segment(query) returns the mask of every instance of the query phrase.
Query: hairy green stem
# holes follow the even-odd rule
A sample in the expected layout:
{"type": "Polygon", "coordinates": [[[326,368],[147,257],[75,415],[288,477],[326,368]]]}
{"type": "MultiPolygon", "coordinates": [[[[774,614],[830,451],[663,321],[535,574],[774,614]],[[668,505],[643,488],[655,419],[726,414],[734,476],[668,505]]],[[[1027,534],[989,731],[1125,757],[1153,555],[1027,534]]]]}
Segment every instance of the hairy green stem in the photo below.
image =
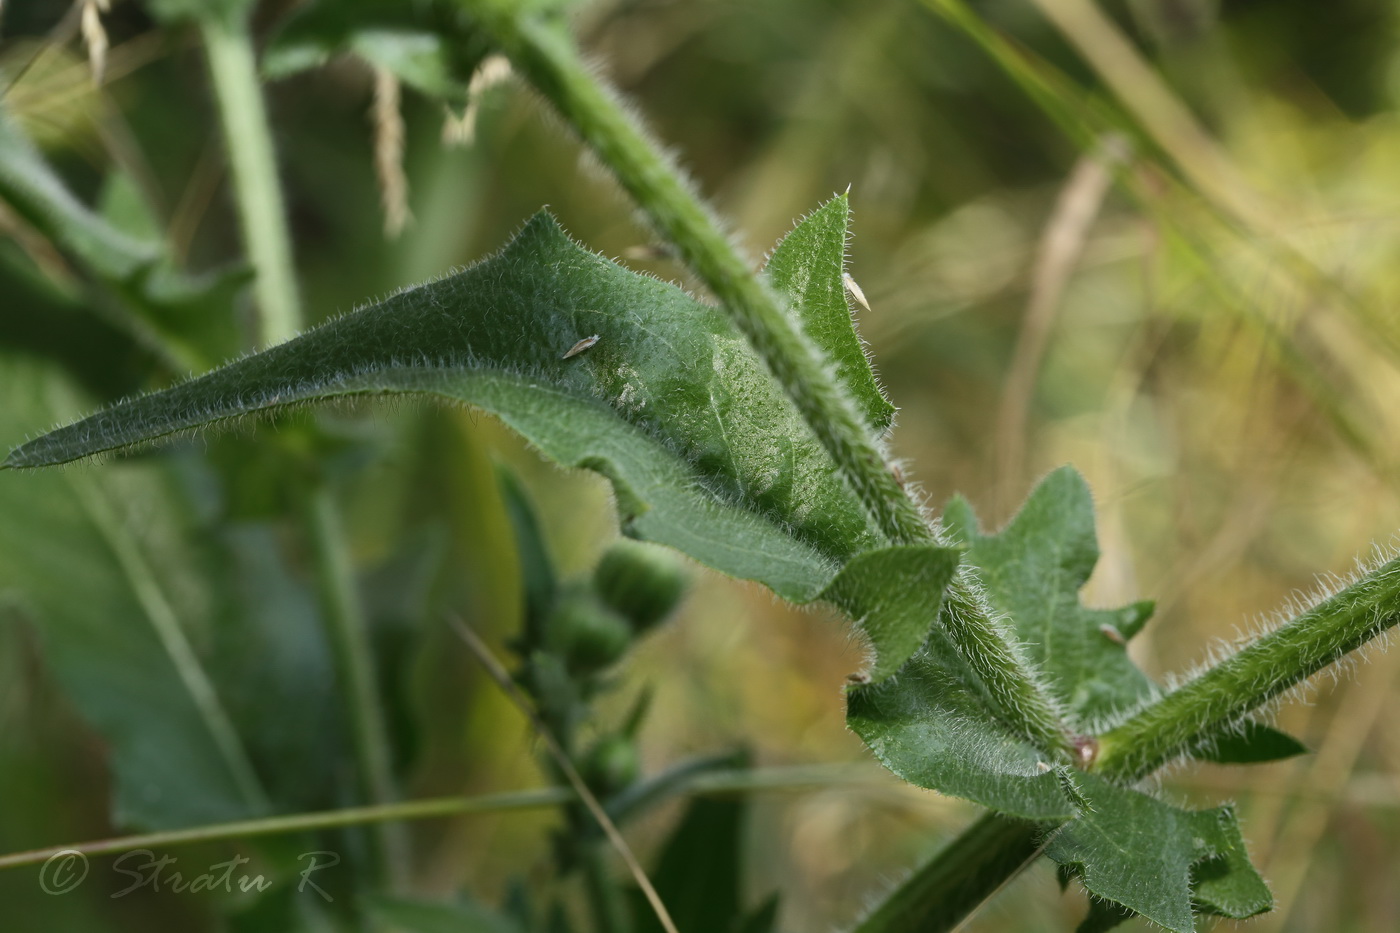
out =
{"type": "Polygon", "coordinates": [[[1045,830],[1039,824],[992,813],[981,818],[921,866],[855,927],[852,933],[943,933],[953,929],[1037,856],[1037,837],[1045,830]]]}
{"type": "Polygon", "coordinates": [[[562,114],[710,289],[792,399],[883,532],[893,543],[917,543],[930,539],[925,521],[891,474],[877,446],[817,350],[771,290],[759,280],[669,160],[648,139],[638,123],[580,59],[567,34],[512,0],[478,0],[469,4],[515,65],[562,114]]]}
{"type": "Polygon", "coordinates": [[[1029,738],[1045,751],[1057,753],[1061,759],[1074,763],[1078,753],[1074,735],[1030,664],[1014,646],[992,615],[989,605],[982,597],[973,570],[965,562],[946,590],[944,610],[940,618],[949,638],[979,677],[997,705],[995,712],[1003,723],[1029,738]]]}
{"type": "Polygon", "coordinates": [[[213,12],[199,20],[229,159],[234,195],[248,257],[256,273],[254,286],[257,309],[257,342],[264,347],[280,343],[295,335],[302,325],[290,240],[267,115],[259,81],[252,40],[246,19],[237,15],[224,16],[213,12]]]}
{"type": "MultiPolygon", "coordinates": [[[[1120,725],[1098,737],[1098,755],[1088,768],[1107,777],[1128,782],[1139,780],[1203,742],[1227,732],[1249,714],[1400,623],[1400,558],[1395,558],[1207,670],[1120,725]]],[[[1027,841],[1006,827],[997,832],[992,825],[1007,818],[991,815],[979,821],[922,867],[891,896],[892,906],[882,905],[855,933],[880,933],[903,930],[938,933],[957,921],[944,901],[966,886],[992,893],[1002,882],[1011,879],[1026,859],[1027,841]]],[[[1023,824],[1033,836],[1036,826],[1023,824]]],[[[1054,827],[1040,825],[1042,833],[1054,827]]]]}
{"type": "MultiPolygon", "coordinates": [[[[835,378],[832,369],[768,286],[756,276],[671,162],[659,150],[614,95],[583,62],[566,34],[514,0],[474,0],[469,5],[518,69],[554,105],[710,289],[794,403],[883,534],[895,544],[933,543],[937,536],[893,476],[880,449],[835,378]]],[[[1002,719],[1042,747],[1069,755],[1072,745],[1054,705],[964,582],[950,588],[950,606],[957,607],[952,639],[1001,705],[1002,719]]]]}
{"type": "Polygon", "coordinates": [[[1108,776],[1132,781],[1147,775],[1206,738],[1223,733],[1249,714],[1394,626],[1400,619],[1400,561],[1397,557],[1181,686],[1145,710],[1099,737],[1099,753],[1092,769],[1108,776]]]}
{"type": "MultiPolygon", "coordinates": [[[[385,805],[397,797],[392,768],[389,737],[364,613],[356,591],[352,568],[339,513],[329,488],[321,483],[308,492],[307,525],[322,596],[322,605],[344,697],[348,703],[358,769],[369,801],[385,805]]],[[[408,864],[408,844],[402,832],[392,826],[382,825],[378,834],[376,854],[386,877],[398,882],[405,881],[408,864]]]]}

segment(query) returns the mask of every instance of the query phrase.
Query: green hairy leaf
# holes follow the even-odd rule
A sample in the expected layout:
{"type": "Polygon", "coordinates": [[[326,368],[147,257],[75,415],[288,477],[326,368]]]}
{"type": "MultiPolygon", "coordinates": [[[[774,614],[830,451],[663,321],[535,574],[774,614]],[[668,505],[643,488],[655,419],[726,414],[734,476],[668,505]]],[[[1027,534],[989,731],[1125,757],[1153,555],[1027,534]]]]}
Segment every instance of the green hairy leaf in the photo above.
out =
{"type": "MultiPolygon", "coordinates": [[[[1147,622],[1152,606],[1144,601],[1116,611],[1084,608],[1077,597],[1098,558],[1092,501],[1082,477],[1071,468],[1061,468],[1043,479],[1014,519],[996,535],[982,534],[971,507],[962,499],[952,500],[942,517],[951,537],[967,546],[965,558],[976,570],[987,598],[1062,704],[1072,724],[1089,734],[1121,718],[1156,695],[1157,688],[1126,655],[1126,643],[1147,622]]],[[[898,676],[848,693],[848,724],[892,771],[909,782],[1030,819],[1061,820],[1078,813],[1081,802],[1075,793],[1066,793],[1051,757],[990,719],[976,679],[938,626],[898,676]]],[[[841,601],[842,587],[858,590],[867,605],[883,599],[884,619],[923,613],[935,585],[921,582],[892,550],[864,555],[843,571],[828,598],[854,614],[852,606],[841,601]]],[[[1225,761],[1268,760],[1297,753],[1297,741],[1265,726],[1255,724],[1210,742],[1199,754],[1225,761]]]]}
{"type": "Polygon", "coordinates": [[[1005,616],[1033,662],[1047,675],[1047,683],[1081,730],[1092,731],[1153,697],[1154,685],[1127,656],[1126,643],[1149,619],[1153,604],[1144,601],[1118,610],[1087,609],[1079,603],[1078,592],[1088,580],[1098,557],[1092,500],[1087,484],[1073,468],[1063,467],[1045,477],[1009,524],[995,535],[982,535],[970,505],[959,497],[949,504],[943,519],[953,538],[968,546],[968,560],[977,568],[991,604],[1005,616]]]}
{"type": "MultiPolygon", "coordinates": [[[[763,583],[788,600],[804,603],[823,596],[841,566],[884,543],[822,447],[725,315],[668,284],[626,270],[575,245],[549,216],[540,213],[499,255],[458,273],[405,291],[180,386],[127,401],[26,443],[9,454],[4,467],[38,467],[125,448],[198,427],[314,401],[346,396],[426,393],[471,404],[495,414],[561,464],[592,468],[612,481],[622,527],[629,535],[669,545],[726,574],[763,583]]],[[[843,195],[809,218],[778,248],[775,280],[797,314],[858,378],[857,395],[874,423],[888,422],[887,406],[866,366],[843,298],[840,265],[848,210],[843,195]]],[[[844,589],[831,596],[866,626],[876,652],[879,677],[892,672],[924,641],[941,588],[928,591],[922,610],[900,609],[897,622],[883,619],[884,603],[844,589]]]]}
{"type": "MultiPolygon", "coordinates": [[[[1227,806],[1203,811],[1187,811],[1091,775],[1079,774],[1073,778],[1087,803],[1079,816],[1051,834],[1046,854],[1076,875],[1092,895],[1132,911],[1176,933],[1191,933],[1195,928],[1193,909],[1240,919],[1268,910],[1272,905],[1271,893],[1249,862],[1233,809],[1227,806]]],[[[1089,929],[1108,929],[1102,922],[1107,911],[1101,908],[1089,918],[1097,924],[1089,929]]]]}
{"type": "MultiPolygon", "coordinates": [[[[940,627],[928,632],[924,647],[893,678],[869,686],[852,688],[848,695],[847,722],[889,769],[910,783],[979,802],[1004,812],[1034,819],[1064,819],[1076,812],[1042,751],[988,716],[988,700],[979,682],[940,627]]],[[[957,553],[934,547],[904,547],[870,552],[853,561],[834,581],[827,598],[856,617],[857,607],[880,607],[882,620],[922,619],[941,608],[941,593],[957,568],[957,553]]]]}
{"type": "MultiPolygon", "coordinates": [[[[1092,609],[1082,606],[1078,596],[1099,558],[1092,495],[1083,477],[1068,465],[1052,472],[1039,483],[1016,516],[997,534],[983,534],[971,505],[959,496],[951,500],[942,517],[951,538],[966,545],[968,561],[976,567],[989,601],[1001,613],[1068,713],[1072,725],[1087,733],[1098,733],[1159,696],[1161,690],[1129,658],[1126,645],[1145,626],[1154,609],[1152,601],[1141,601],[1119,609],[1092,609]]],[[[1295,739],[1261,723],[1247,722],[1237,730],[1211,737],[1196,749],[1195,757],[1223,763],[1264,762],[1298,755],[1306,749],[1295,739]]]]}
{"type": "Polygon", "coordinates": [[[461,4],[452,2],[404,3],[397,0],[324,0],[302,5],[287,17],[263,54],[262,69],[269,77],[278,78],[323,65],[338,54],[352,54],[388,71],[420,92],[455,106],[466,105],[472,73],[490,48],[461,4]]]}
{"type": "Polygon", "coordinates": [[[889,429],[895,409],[882,392],[872,372],[863,344],[851,323],[851,311],[843,278],[846,238],[849,225],[849,206],[846,197],[837,197],[812,214],[781,242],[768,261],[766,271],[773,285],[802,309],[804,326],[808,336],[824,350],[871,428],[882,433],[889,429]]]}
{"type": "Polygon", "coordinates": [[[985,698],[972,674],[958,659],[956,651],[941,630],[934,629],[924,649],[901,669],[897,677],[882,683],[852,690],[848,695],[847,723],[891,771],[912,784],[974,801],[1012,815],[1041,820],[1064,820],[1076,812],[1073,802],[1063,791],[1057,772],[1049,766],[1042,751],[988,717],[985,698]]]}

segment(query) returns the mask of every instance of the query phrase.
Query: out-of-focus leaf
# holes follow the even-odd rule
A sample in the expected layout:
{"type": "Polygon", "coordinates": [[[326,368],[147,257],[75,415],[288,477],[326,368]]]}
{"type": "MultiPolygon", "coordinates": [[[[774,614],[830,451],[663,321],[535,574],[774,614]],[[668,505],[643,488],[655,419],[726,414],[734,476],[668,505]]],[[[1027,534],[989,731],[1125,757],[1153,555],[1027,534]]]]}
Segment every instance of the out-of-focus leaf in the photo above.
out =
{"type": "Polygon", "coordinates": [[[218,534],[212,529],[194,529],[208,552],[203,583],[217,593],[216,613],[219,617],[205,653],[212,678],[276,809],[285,812],[328,808],[343,802],[344,765],[351,755],[337,680],[317,605],[307,586],[288,572],[289,564],[271,526],[249,524],[226,526],[218,534]]]}
{"type": "Polygon", "coordinates": [[[113,227],[75,197],[53,171],[6,110],[0,107],[0,195],[14,211],[49,237],[64,250],[76,256],[105,278],[125,281],[155,263],[161,255],[157,244],[130,235],[113,227]]]}
{"type": "Polygon", "coordinates": [[[534,648],[544,643],[544,622],[558,595],[558,581],[548,549],[533,506],[517,478],[505,466],[499,466],[497,473],[503,499],[514,535],[520,566],[520,575],[524,590],[524,644],[534,648]]]}
{"type": "Polygon", "coordinates": [[[0,345],[13,352],[57,362],[87,391],[99,398],[121,397],[138,391],[147,383],[151,369],[159,364],[153,353],[139,345],[131,332],[104,318],[94,316],[86,290],[44,277],[31,261],[8,243],[0,243],[0,293],[6,297],[0,304],[0,345]]]}
{"type": "Polygon", "coordinates": [[[688,759],[672,765],[665,770],[636,782],[612,797],[606,804],[607,813],[619,826],[646,813],[686,789],[697,777],[710,772],[735,769],[746,765],[742,752],[729,752],[688,759]]]}
{"type": "Polygon", "coordinates": [[[776,247],[764,270],[775,288],[787,297],[800,312],[803,327],[808,336],[822,348],[873,430],[884,433],[890,426],[895,410],[877,383],[863,345],[855,329],[843,279],[849,220],[849,203],[845,197],[836,197],[809,216],[776,247]]]}
{"type": "Polygon", "coordinates": [[[1193,904],[1207,911],[1239,919],[1265,911],[1273,904],[1268,888],[1249,862],[1233,809],[1227,806],[1204,811],[1186,811],[1139,792],[1118,786],[1086,773],[1073,777],[1087,801],[1082,813],[1052,833],[1045,850],[1053,860],[1072,869],[1092,895],[1137,913],[1175,933],[1191,933],[1195,930],[1193,904]]]}
{"type": "Polygon", "coordinates": [[[480,905],[464,901],[452,903],[415,900],[382,896],[371,896],[364,899],[370,913],[389,928],[410,933],[524,933],[523,928],[513,919],[480,905]]]}
{"type": "MultiPolygon", "coordinates": [[[[743,834],[747,803],[742,796],[729,797],[697,797],[690,802],[680,822],[670,836],[650,877],[657,892],[680,930],[726,931],[734,929],[739,923],[743,881],[745,876],[743,834]]],[[[638,891],[633,890],[637,933],[661,933],[661,924],[638,891]]]]}
{"type": "Polygon", "coordinates": [[[288,18],[263,53],[263,72],[273,79],[323,65],[336,55],[351,53],[392,73],[405,83],[434,98],[458,106],[465,105],[471,75],[490,48],[485,38],[475,27],[463,4],[439,0],[435,2],[405,3],[397,0],[323,0],[299,6],[288,18]]]}
{"type": "Polygon", "coordinates": [[[1155,686],[1127,655],[1126,643],[1149,619],[1153,604],[1144,601],[1116,610],[1085,609],[1077,597],[1098,559],[1092,497],[1086,483],[1074,468],[1064,467],[1051,473],[1040,483],[1012,521],[996,535],[982,535],[970,505],[960,497],[950,503],[943,516],[952,538],[968,545],[968,560],[976,567],[992,606],[1004,613],[1031,660],[1045,673],[1047,685],[1073,715],[1073,724],[1089,732],[1154,696],[1155,686]]]}
{"type": "Polygon", "coordinates": [[[133,188],[119,176],[109,184],[107,211],[123,220],[119,227],[77,199],[29,141],[11,116],[0,106],[0,199],[94,278],[106,285],[120,300],[126,312],[115,322],[142,343],[167,355],[171,363],[185,369],[202,369],[235,353],[238,342],[233,304],[250,276],[245,267],[229,267],[198,275],[188,275],[173,267],[163,241],[144,235],[153,225],[153,218],[139,209],[133,188]]]}
{"type": "MultiPolygon", "coordinates": [[[[98,474],[82,471],[26,476],[6,474],[0,484],[0,598],[15,605],[36,625],[47,664],[81,713],[110,743],[115,784],[115,820],[118,824],[159,828],[235,819],[265,810],[267,801],[208,672],[187,647],[194,618],[207,623],[210,606],[201,603],[197,554],[177,529],[182,508],[170,483],[150,470],[115,469],[98,474]]],[[[0,423],[7,434],[30,432],[75,409],[64,384],[49,370],[8,358],[0,370],[6,404],[0,407],[0,423]]]]}
{"type": "MultiPolygon", "coordinates": [[[[224,525],[205,500],[217,481],[203,464],[178,461],[0,479],[0,600],[16,607],[38,632],[45,662],[79,711],[108,743],[115,781],[114,820],[120,826],[167,828],[242,818],[274,810],[284,812],[331,807],[343,801],[344,762],[348,754],[342,707],[317,608],[304,582],[291,576],[272,528],[256,524],[224,525]]],[[[0,411],[0,430],[20,432],[45,425],[77,408],[69,383],[45,366],[8,357],[0,359],[0,387],[8,403],[0,411]]]]}
{"type": "MultiPolygon", "coordinates": [[[[821,597],[841,564],[884,543],[814,435],[725,315],[671,286],[630,272],[578,247],[544,214],[536,216],[500,255],[455,275],[414,288],[181,386],[123,403],[23,445],[4,462],[8,468],[47,465],[134,445],[193,428],[314,400],[359,394],[430,393],[492,410],[554,460],[599,471],[612,482],[624,532],[670,545],[727,574],[762,582],[784,597],[800,603],[821,597]]],[[[932,613],[909,611],[885,620],[880,600],[856,607],[878,654],[877,675],[893,671],[922,640],[932,613]]]]}

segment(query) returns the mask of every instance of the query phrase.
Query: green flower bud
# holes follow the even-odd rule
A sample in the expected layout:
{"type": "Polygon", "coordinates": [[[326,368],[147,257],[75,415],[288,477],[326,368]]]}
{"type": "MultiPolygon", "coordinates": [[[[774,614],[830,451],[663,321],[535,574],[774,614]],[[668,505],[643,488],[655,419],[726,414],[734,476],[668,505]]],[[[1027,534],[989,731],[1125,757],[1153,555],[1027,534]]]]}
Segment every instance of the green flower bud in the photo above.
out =
{"type": "Polygon", "coordinates": [[[636,781],[640,773],[640,759],[635,743],[623,735],[608,735],[598,740],[589,750],[582,763],[581,772],[586,783],[599,797],[608,797],[626,788],[636,781]]]}
{"type": "Polygon", "coordinates": [[[633,631],[627,620],[601,603],[587,591],[567,594],[558,604],[546,622],[546,643],[551,652],[562,658],[570,674],[583,675],[597,673],[618,661],[631,645],[633,631]]]}
{"type": "Polygon", "coordinates": [[[688,583],[688,576],[678,558],[670,550],[657,546],[623,538],[612,545],[595,568],[594,589],[603,602],[627,618],[638,633],[646,631],[670,614],[680,602],[688,583]]]}

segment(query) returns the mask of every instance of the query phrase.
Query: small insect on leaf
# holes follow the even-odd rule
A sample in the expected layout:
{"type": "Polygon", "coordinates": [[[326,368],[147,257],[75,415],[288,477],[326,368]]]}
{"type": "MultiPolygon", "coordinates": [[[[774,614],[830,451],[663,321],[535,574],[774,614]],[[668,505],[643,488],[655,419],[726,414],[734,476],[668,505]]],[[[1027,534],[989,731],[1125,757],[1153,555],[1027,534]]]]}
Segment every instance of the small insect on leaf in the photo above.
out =
{"type": "Polygon", "coordinates": [[[563,355],[562,359],[566,360],[582,353],[589,349],[598,343],[601,335],[595,334],[578,341],[563,355]]]}
{"type": "Polygon", "coordinates": [[[1120,631],[1113,626],[1105,623],[1099,626],[1099,630],[1102,635],[1110,641],[1119,645],[1126,645],[1126,640],[1120,631]]]}
{"type": "Polygon", "coordinates": [[[870,306],[860,286],[848,272],[843,272],[842,279],[845,287],[851,296],[862,309],[868,312],[871,310],[870,306]]]}

